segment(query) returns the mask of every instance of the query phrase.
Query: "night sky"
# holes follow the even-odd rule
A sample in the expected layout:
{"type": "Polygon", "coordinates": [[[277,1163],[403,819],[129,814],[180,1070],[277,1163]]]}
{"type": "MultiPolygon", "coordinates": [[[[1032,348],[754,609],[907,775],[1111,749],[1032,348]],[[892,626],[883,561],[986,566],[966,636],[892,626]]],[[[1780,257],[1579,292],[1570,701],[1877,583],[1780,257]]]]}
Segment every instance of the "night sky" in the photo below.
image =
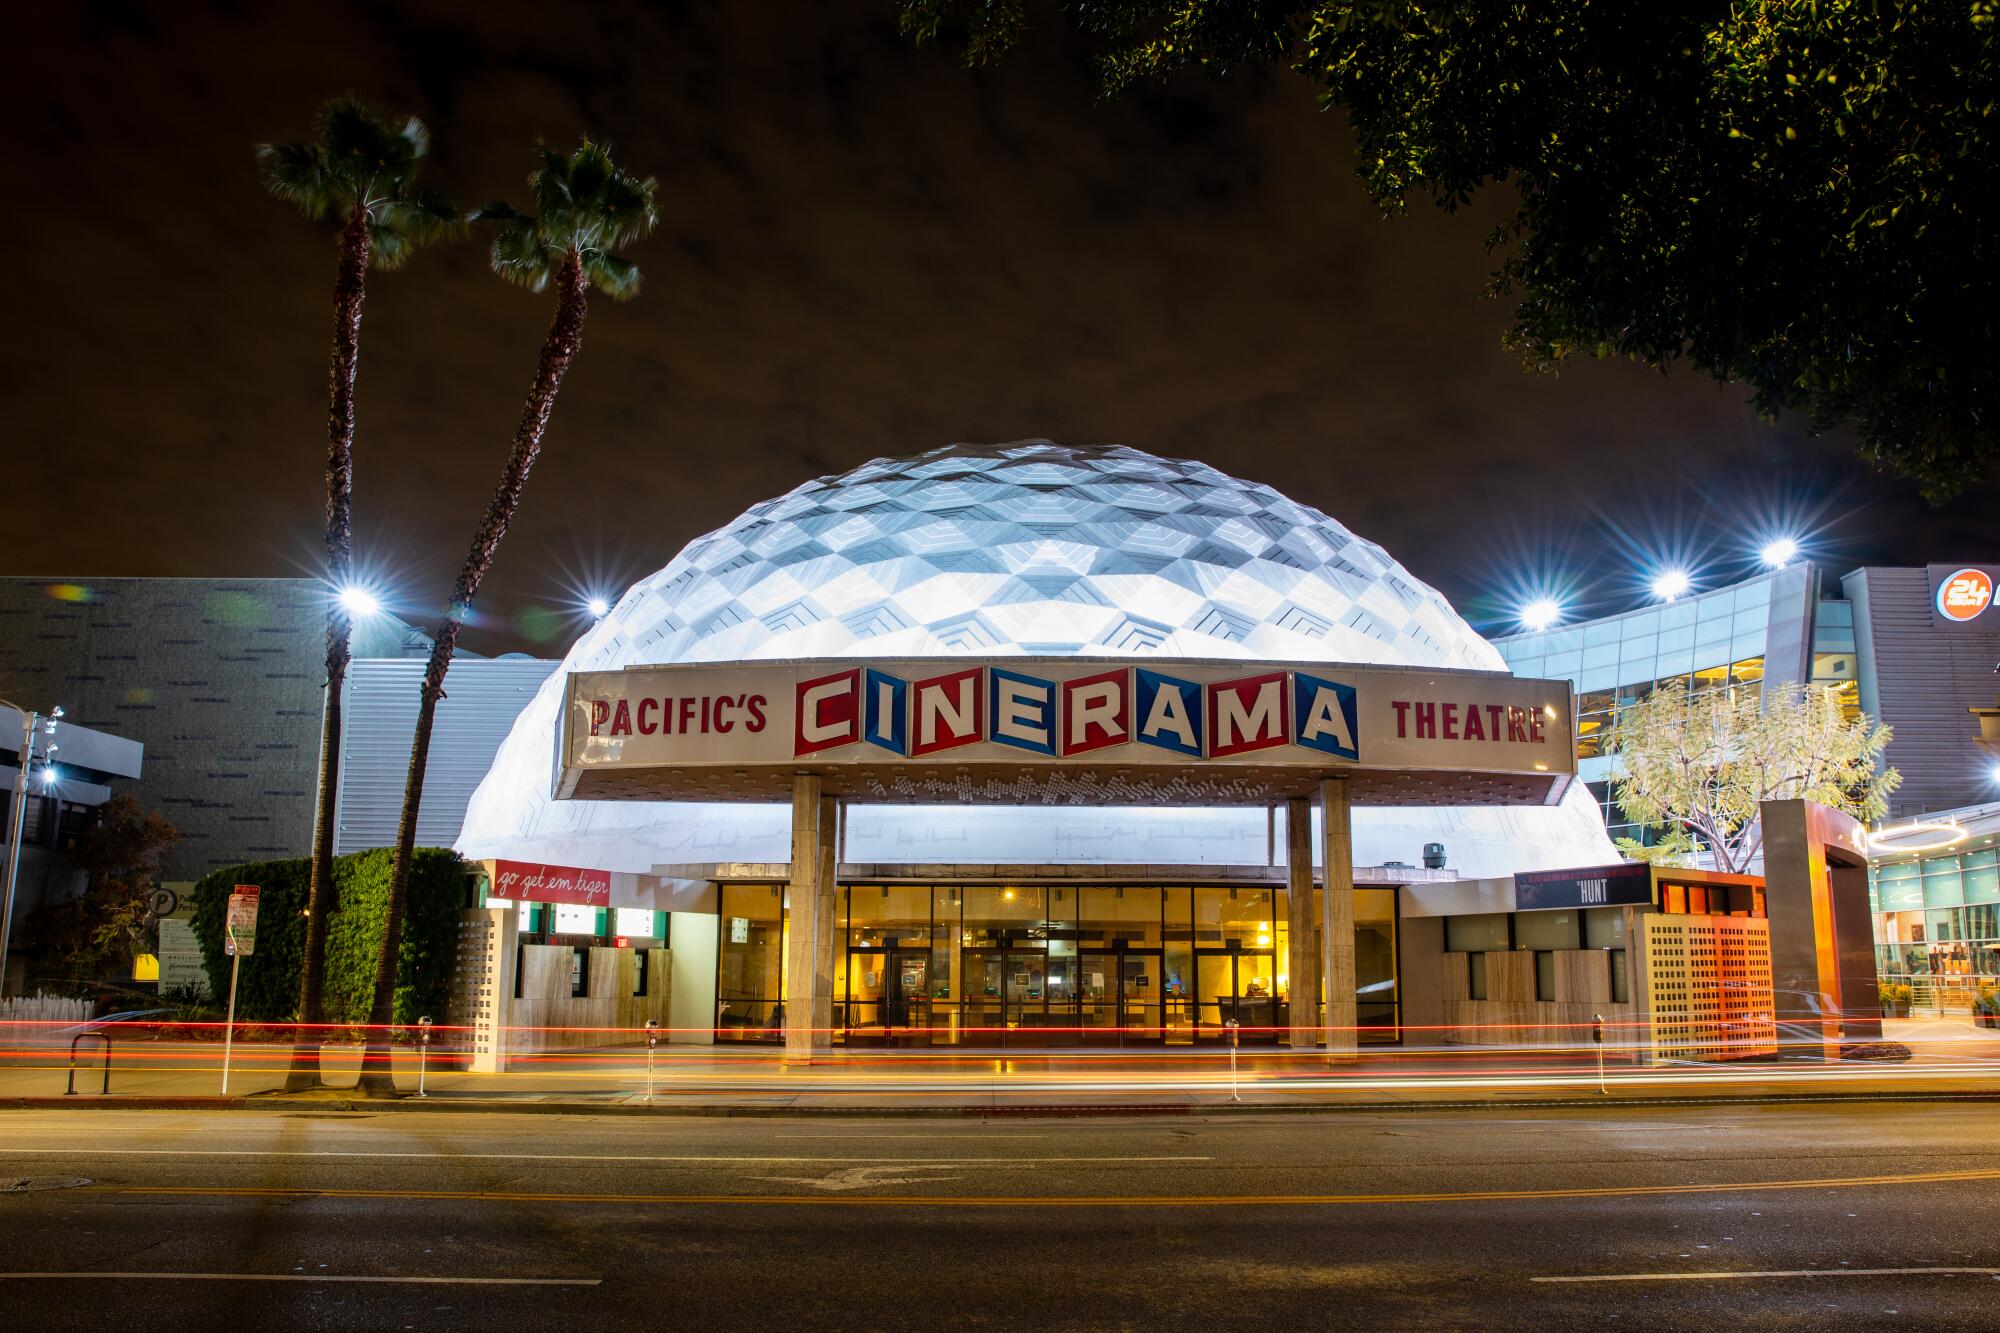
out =
{"type": "MultiPolygon", "coordinates": [[[[1419,201],[1404,219],[1381,219],[1354,176],[1347,130],[1295,75],[1254,72],[1099,104],[1082,49],[1051,21],[1002,68],[974,73],[897,35],[892,0],[810,4],[374,5],[55,4],[17,14],[4,249],[12,261],[4,384],[9,488],[2,573],[44,576],[305,574],[316,569],[333,235],[263,194],[250,154],[256,141],[306,137],[318,102],[345,89],[430,123],[435,153],[423,179],[469,203],[524,197],[533,143],[602,136],[627,168],[659,177],[662,229],[631,251],[647,281],[630,305],[598,298],[525,502],[485,594],[474,649],[560,652],[580,624],[570,610],[587,590],[615,593],[751,503],[865,460],[961,440],[1120,442],[1269,483],[1381,543],[1482,627],[1498,630],[1531,578],[1572,589],[1588,614],[1635,604],[1644,563],[1679,553],[1704,585],[1741,575],[1773,525],[1792,526],[1829,568],[1993,556],[1990,493],[1934,511],[1833,440],[1756,422],[1740,389],[1609,362],[1533,377],[1498,345],[1508,309],[1482,297],[1498,196],[1452,218],[1419,201]]],[[[438,606],[500,469],[550,305],[489,275],[481,243],[436,250],[372,281],[363,335],[357,493],[358,551],[402,613],[438,606]]]]}

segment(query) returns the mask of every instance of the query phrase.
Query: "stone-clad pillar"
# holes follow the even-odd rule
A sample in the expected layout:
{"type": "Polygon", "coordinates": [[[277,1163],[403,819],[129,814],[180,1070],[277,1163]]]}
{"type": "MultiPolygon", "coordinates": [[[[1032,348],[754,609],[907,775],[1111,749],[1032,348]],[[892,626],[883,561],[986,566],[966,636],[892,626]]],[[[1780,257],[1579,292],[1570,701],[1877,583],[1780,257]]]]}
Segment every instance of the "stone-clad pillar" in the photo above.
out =
{"type": "Polygon", "coordinates": [[[1320,1044],[1318,1005],[1320,990],[1317,939],[1318,922],[1314,911],[1312,849],[1310,824],[1311,800],[1297,797],[1286,801],[1286,843],[1288,895],[1287,929],[1288,937],[1289,1044],[1295,1049],[1313,1048],[1320,1044]]]}
{"type": "Polygon", "coordinates": [[[1353,844],[1348,785],[1344,778],[1322,780],[1324,893],[1322,897],[1321,952],[1326,994],[1325,1045],[1331,1055],[1352,1057],[1356,1051],[1356,1005],[1355,916],[1353,873],[1353,844]]]}
{"type": "Polygon", "coordinates": [[[787,1060],[805,1062],[828,1045],[824,1026],[815,1031],[817,1011],[830,996],[830,986],[820,985],[819,954],[822,916],[828,911],[831,894],[824,882],[824,802],[821,777],[811,774],[797,774],[793,784],[791,853],[786,945],[785,1035],[787,1060]]]}
{"type": "Polygon", "coordinates": [[[844,813],[838,800],[822,796],[820,803],[820,866],[818,882],[821,887],[816,924],[814,977],[816,988],[813,1009],[813,1025],[817,1032],[814,1045],[816,1052],[830,1049],[833,1022],[834,970],[844,962],[838,955],[838,858],[840,843],[840,823],[844,813]]]}

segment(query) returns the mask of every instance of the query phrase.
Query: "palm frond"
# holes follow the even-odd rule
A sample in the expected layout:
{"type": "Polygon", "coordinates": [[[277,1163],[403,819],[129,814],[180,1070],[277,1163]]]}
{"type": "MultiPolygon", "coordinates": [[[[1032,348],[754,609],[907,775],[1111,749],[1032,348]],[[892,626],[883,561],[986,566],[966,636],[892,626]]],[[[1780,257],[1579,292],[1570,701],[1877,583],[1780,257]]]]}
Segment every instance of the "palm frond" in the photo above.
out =
{"type": "Polygon", "coordinates": [[[467,220],[448,196],[436,191],[419,191],[395,196],[384,201],[376,210],[379,224],[396,230],[415,244],[429,244],[461,237],[467,232],[467,220]]]}
{"type": "Polygon", "coordinates": [[[648,234],[658,221],[654,203],[657,184],[652,178],[639,179],[620,171],[606,148],[586,138],[568,158],[538,144],[540,164],[528,177],[538,205],[532,217],[504,203],[493,203],[473,212],[471,220],[497,223],[491,258],[493,270],[504,279],[540,290],[548,284],[556,267],[569,255],[581,261],[586,280],[619,301],[637,294],[641,282],[638,267],[611,249],[648,234]]]}
{"type": "Polygon", "coordinates": [[[330,161],[341,164],[359,182],[375,179],[398,180],[410,174],[419,155],[417,145],[427,142],[424,135],[413,141],[371,108],[351,96],[334,99],[321,108],[321,148],[330,161]]]}
{"type": "Polygon", "coordinates": [[[655,202],[657,182],[649,177],[642,180],[617,171],[600,192],[599,208],[604,221],[604,245],[621,246],[648,235],[658,223],[655,202]]]}
{"type": "Polygon", "coordinates": [[[598,195],[616,174],[616,169],[606,151],[591,141],[584,140],[570,159],[567,175],[571,197],[577,204],[594,207],[599,203],[598,195]]]}
{"type": "Polygon", "coordinates": [[[305,216],[316,220],[340,211],[343,200],[338,197],[325,166],[323,156],[316,145],[297,143],[257,145],[255,155],[267,190],[276,197],[296,205],[305,216]]]}
{"type": "Polygon", "coordinates": [[[494,201],[481,206],[473,210],[468,219],[473,222],[503,222],[527,218],[529,215],[522,214],[511,205],[503,201],[494,201]]]}
{"type": "Polygon", "coordinates": [[[518,214],[500,221],[491,245],[490,264],[496,274],[506,280],[540,292],[547,286],[552,271],[548,250],[538,235],[534,219],[518,214]]]}
{"type": "Polygon", "coordinates": [[[638,294],[642,277],[637,265],[627,258],[604,251],[594,251],[584,258],[584,273],[589,282],[614,300],[621,301],[630,299],[638,294]]]}
{"type": "Polygon", "coordinates": [[[417,117],[412,116],[407,119],[400,132],[400,136],[408,146],[408,154],[412,161],[427,156],[430,141],[427,126],[417,117]]]}
{"type": "Polygon", "coordinates": [[[407,260],[415,245],[407,235],[394,227],[371,219],[369,226],[369,235],[371,262],[376,268],[383,270],[393,270],[401,267],[407,260]]]}
{"type": "Polygon", "coordinates": [[[573,198],[568,179],[568,159],[544,147],[541,151],[543,165],[529,176],[529,183],[536,196],[537,211],[545,216],[556,213],[568,207],[573,198]]]}

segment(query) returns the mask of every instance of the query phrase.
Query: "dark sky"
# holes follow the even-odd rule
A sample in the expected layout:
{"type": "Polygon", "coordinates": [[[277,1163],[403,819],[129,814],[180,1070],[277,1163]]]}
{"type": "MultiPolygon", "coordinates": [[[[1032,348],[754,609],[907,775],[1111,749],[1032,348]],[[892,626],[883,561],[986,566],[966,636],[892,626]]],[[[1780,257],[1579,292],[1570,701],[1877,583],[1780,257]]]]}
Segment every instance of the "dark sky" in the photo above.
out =
{"type": "MultiPolygon", "coordinates": [[[[478,648],[559,651],[577,625],[561,618],[586,586],[618,590],[748,505],[814,476],[947,442],[1043,436],[1196,457],[1317,506],[1377,541],[1489,628],[1530,578],[1556,578],[1598,612],[1637,601],[1640,561],[1679,552],[1711,582],[1738,575],[1763,529],[1781,521],[1806,533],[1829,567],[1992,556],[1989,495],[1934,512],[1833,441],[1756,423],[1739,389],[1607,362],[1531,377],[1498,345],[1508,310],[1482,297],[1498,196],[1455,218],[1418,203],[1404,219],[1381,219],[1354,178],[1346,130],[1293,75],[1249,73],[1099,105],[1082,52],[1053,22],[1001,69],[977,73],[898,37],[891,0],[779,5],[713,4],[55,4],[17,13],[4,251],[11,259],[4,382],[10,491],[0,572],[35,576],[309,573],[316,559],[332,236],[264,195],[251,164],[253,142],[304,136],[322,98],[348,88],[429,122],[436,150],[425,180],[470,202],[522,197],[533,143],[601,135],[629,168],[659,177],[662,229],[632,252],[647,276],[637,301],[597,301],[524,506],[483,600],[478,648]]],[[[357,502],[360,551],[412,616],[439,604],[497,474],[549,313],[548,300],[499,283],[470,244],[430,253],[372,282],[363,343],[357,502]]]]}

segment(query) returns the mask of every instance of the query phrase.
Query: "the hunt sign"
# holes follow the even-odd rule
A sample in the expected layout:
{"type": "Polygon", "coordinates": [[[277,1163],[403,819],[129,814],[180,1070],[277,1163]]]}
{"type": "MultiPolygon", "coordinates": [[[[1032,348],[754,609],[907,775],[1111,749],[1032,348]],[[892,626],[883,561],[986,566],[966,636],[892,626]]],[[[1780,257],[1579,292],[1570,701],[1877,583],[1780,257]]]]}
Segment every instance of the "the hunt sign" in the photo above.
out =
{"type": "MultiPolygon", "coordinates": [[[[558,796],[696,795],[704,771],[719,780],[710,799],[744,799],[730,788],[748,785],[770,794],[760,769],[865,776],[849,793],[923,798],[902,779],[950,774],[962,790],[970,778],[1032,782],[1069,771],[1142,792],[1171,770],[1176,782],[1256,781],[1373,770],[1527,776],[1539,802],[1560,796],[1560,778],[1574,772],[1569,685],[1492,673],[1327,665],[1014,658],[995,660],[824,661],[643,668],[570,675],[558,796]],[[651,773],[620,784],[610,775],[651,773]]],[[[1491,797],[1505,803],[1527,799],[1516,791],[1491,797]]]]}

